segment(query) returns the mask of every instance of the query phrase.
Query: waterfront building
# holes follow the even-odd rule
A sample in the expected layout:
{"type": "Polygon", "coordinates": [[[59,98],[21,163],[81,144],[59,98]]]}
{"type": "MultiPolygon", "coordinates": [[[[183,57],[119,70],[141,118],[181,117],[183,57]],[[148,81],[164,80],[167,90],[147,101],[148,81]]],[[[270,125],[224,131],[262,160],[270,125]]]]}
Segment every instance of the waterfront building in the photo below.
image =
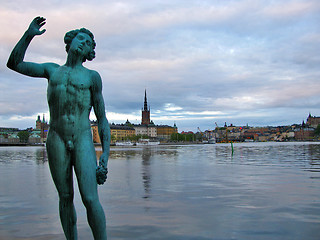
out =
{"type": "Polygon", "coordinates": [[[296,140],[301,141],[305,141],[312,140],[314,137],[314,128],[305,128],[301,127],[303,128],[297,129],[296,129],[295,133],[294,131],[294,136],[296,140]]]}
{"type": "Polygon", "coordinates": [[[150,106],[148,106],[146,89],[145,91],[144,100],[144,104],[142,110],[142,115],[141,124],[136,124],[132,125],[135,130],[135,135],[147,136],[151,138],[156,138],[162,140],[169,140],[172,134],[172,133],[176,133],[179,131],[175,123],[173,127],[172,126],[164,125],[155,125],[153,121],[151,120],[150,115],[150,106]]]}
{"type": "Polygon", "coordinates": [[[156,129],[157,131],[157,138],[161,140],[168,140],[170,139],[172,134],[178,132],[178,130],[176,126],[176,124],[174,124],[174,127],[166,125],[157,125],[156,129]]]}
{"type": "Polygon", "coordinates": [[[94,144],[95,143],[101,143],[100,136],[99,138],[98,126],[96,122],[94,121],[92,121],[91,124],[91,131],[94,144]]]}
{"type": "Polygon", "coordinates": [[[143,109],[142,110],[142,116],[141,125],[149,125],[151,123],[150,118],[150,106],[148,109],[147,98],[146,91],[145,89],[144,105],[143,109]]]}
{"type": "Polygon", "coordinates": [[[36,121],[36,129],[33,131],[39,134],[41,139],[41,142],[46,142],[48,132],[49,128],[49,124],[47,123],[45,119],[45,115],[43,113],[43,118],[41,122],[40,115],[38,115],[38,117],[36,121]]]}
{"type": "Polygon", "coordinates": [[[39,144],[41,143],[41,139],[40,134],[37,133],[33,131],[31,135],[29,136],[28,143],[33,144],[39,144]]]}
{"type": "Polygon", "coordinates": [[[110,126],[111,136],[117,141],[122,141],[126,140],[131,137],[134,136],[135,136],[135,129],[132,127],[122,124],[111,124],[110,126]]]}
{"type": "Polygon", "coordinates": [[[147,136],[152,138],[156,138],[158,136],[157,133],[157,125],[156,127],[152,120],[150,123],[151,124],[145,124],[133,125],[133,127],[135,130],[135,135],[147,136]]]}
{"type": "Polygon", "coordinates": [[[19,143],[20,141],[20,139],[17,133],[14,133],[8,136],[8,143],[12,143],[10,144],[15,143],[19,143]]]}
{"type": "Polygon", "coordinates": [[[0,135],[3,135],[15,133],[19,132],[19,129],[17,128],[12,128],[0,127],[0,135]]]}
{"type": "Polygon", "coordinates": [[[214,140],[215,142],[216,135],[214,130],[205,130],[203,133],[203,139],[206,140],[214,140]]]}
{"type": "Polygon", "coordinates": [[[283,140],[290,140],[294,139],[295,135],[294,131],[292,130],[293,131],[288,131],[281,133],[280,141],[283,140]]]}
{"type": "Polygon", "coordinates": [[[135,135],[139,135],[146,136],[154,138],[158,137],[157,136],[157,129],[154,123],[150,118],[150,107],[149,105],[148,107],[146,90],[145,89],[144,104],[144,105],[142,109],[142,115],[141,124],[137,125],[133,125],[133,126],[135,130],[135,135]]]}
{"type": "MultiPolygon", "coordinates": [[[[110,124],[110,128],[112,139],[112,141],[123,141],[127,139],[132,136],[145,136],[156,139],[163,140],[169,140],[172,134],[172,133],[176,133],[179,131],[175,123],[173,127],[166,125],[155,125],[153,121],[151,120],[150,115],[150,106],[148,106],[146,89],[145,91],[144,100],[141,116],[142,116],[141,120],[141,124],[131,124],[128,119],[125,124],[110,124]]],[[[96,122],[92,120],[91,125],[91,129],[94,143],[101,143],[100,138],[98,132],[98,127],[96,122]]]]}
{"type": "MultiPolygon", "coordinates": [[[[114,124],[114,123],[109,125],[110,127],[111,138],[112,142],[115,141],[123,141],[127,139],[132,136],[135,136],[135,129],[125,124],[114,124]]],[[[98,126],[96,122],[92,120],[91,124],[91,128],[93,140],[94,143],[98,143],[100,144],[101,142],[98,130],[98,126]]]]}
{"type": "Polygon", "coordinates": [[[12,128],[0,127],[0,143],[6,143],[4,144],[11,143],[19,143],[19,137],[17,135],[19,131],[19,129],[17,128],[12,128]]]}
{"type": "Polygon", "coordinates": [[[125,124],[131,124],[135,131],[135,135],[138,136],[138,135],[152,137],[152,138],[156,138],[157,136],[157,129],[155,125],[151,119],[150,118],[150,106],[148,107],[146,90],[145,89],[144,101],[144,105],[142,109],[142,115],[141,124],[134,124],[132,125],[127,119],[127,123],[125,124]]]}
{"type": "Polygon", "coordinates": [[[320,117],[316,117],[309,114],[309,116],[307,118],[306,124],[303,120],[302,124],[294,129],[294,138],[299,141],[305,141],[314,140],[315,136],[315,130],[320,123],[320,117]]]}
{"type": "Polygon", "coordinates": [[[320,123],[320,117],[312,116],[310,113],[307,119],[306,125],[308,125],[308,126],[313,128],[317,128],[317,127],[320,123]]]}

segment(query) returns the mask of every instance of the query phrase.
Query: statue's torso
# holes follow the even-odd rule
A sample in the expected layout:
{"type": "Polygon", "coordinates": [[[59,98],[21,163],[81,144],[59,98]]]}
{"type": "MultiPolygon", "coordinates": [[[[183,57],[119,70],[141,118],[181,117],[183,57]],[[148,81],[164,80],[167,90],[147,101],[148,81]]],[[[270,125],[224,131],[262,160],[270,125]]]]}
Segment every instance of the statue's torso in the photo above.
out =
{"type": "Polygon", "coordinates": [[[81,132],[90,128],[89,116],[92,105],[91,94],[91,77],[90,70],[83,67],[74,69],[64,66],[60,66],[50,77],[47,92],[47,96],[50,112],[50,128],[54,129],[62,137],[69,138],[78,136],[81,132]]]}

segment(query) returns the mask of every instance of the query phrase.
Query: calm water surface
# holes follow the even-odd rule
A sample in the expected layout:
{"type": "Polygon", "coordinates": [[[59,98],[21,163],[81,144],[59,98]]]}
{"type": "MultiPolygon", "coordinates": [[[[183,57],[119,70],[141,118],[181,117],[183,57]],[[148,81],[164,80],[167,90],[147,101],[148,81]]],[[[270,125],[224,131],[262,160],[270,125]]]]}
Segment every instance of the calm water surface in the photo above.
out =
{"type": "MultiPolygon", "coordinates": [[[[235,240],[278,239],[285,240],[300,239],[320,240],[320,143],[235,143],[233,156],[230,144],[121,148],[112,148],[109,163],[109,173],[107,182],[99,188],[100,199],[107,216],[108,239],[183,240],[235,240]]],[[[25,239],[64,239],[58,214],[58,197],[50,175],[45,147],[0,147],[0,239],[20,240],[25,239]]],[[[75,183],[75,202],[78,219],[79,240],[93,239],[87,223],[85,210],[80,199],[78,190],[75,183]]],[[[101,150],[97,147],[97,155],[101,154],[101,150]]]]}

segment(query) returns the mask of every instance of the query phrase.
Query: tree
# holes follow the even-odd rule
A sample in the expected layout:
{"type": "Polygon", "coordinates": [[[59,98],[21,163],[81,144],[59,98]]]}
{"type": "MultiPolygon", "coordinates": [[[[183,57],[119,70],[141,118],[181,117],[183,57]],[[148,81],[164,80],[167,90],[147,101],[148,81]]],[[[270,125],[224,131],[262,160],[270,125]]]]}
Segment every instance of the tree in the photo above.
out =
{"type": "Polygon", "coordinates": [[[115,142],[116,138],[116,137],[113,133],[111,136],[111,142],[115,142]]]}
{"type": "Polygon", "coordinates": [[[172,141],[179,141],[179,135],[181,134],[177,133],[172,133],[170,139],[172,141]]]}
{"type": "Polygon", "coordinates": [[[195,139],[196,141],[200,141],[207,140],[205,136],[202,135],[204,134],[197,132],[199,133],[194,134],[195,139]]]}
{"type": "Polygon", "coordinates": [[[30,133],[27,131],[21,131],[17,134],[20,140],[20,142],[27,143],[29,139],[30,133]]]}
{"type": "Polygon", "coordinates": [[[173,141],[185,141],[183,142],[187,141],[191,142],[195,141],[196,137],[195,134],[191,133],[184,134],[176,133],[172,133],[171,136],[170,140],[173,141]]]}

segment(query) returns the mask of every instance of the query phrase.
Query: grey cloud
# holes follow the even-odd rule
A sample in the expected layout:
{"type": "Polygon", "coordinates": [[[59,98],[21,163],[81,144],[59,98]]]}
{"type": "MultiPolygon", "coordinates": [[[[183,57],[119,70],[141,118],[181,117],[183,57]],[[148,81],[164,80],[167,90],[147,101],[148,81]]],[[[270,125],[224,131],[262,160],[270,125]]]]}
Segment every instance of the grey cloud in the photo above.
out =
{"type": "MultiPolygon", "coordinates": [[[[242,1],[183,1],[159,1],[155,3],[151,1],[107,1],[95,1],[88,3],[83,1],[64,3],[58,6],[59,1],[47,2],[42,6],[36,6],[30,1],[22,1],[20,5],[26,7],[26,14],[15,10],[16,3],[6,3],[1,7],[16,18],[22,18],[21,22],[4,21],[8,32],[13,28],[15,32],[8,35],[0,33],[2,46],[1,58],[4,63],[10,51],[36,13],[41,12],[48,18],[46,26],[47,32],[33,41],[27,53],[27,58],[33,61],[64,63],[66,55],[63,42],[63,36],[67,30],[87,26],[95,35],[97,43],[97,57],[92,62],[84,63],[87,67],[97,70],[103,78],[103,93],[108,111],[128,114],[139,111],[142,107],[144,90],[146,88],[153,115],[159,119],[169,116],[178,118],[180,123],[186,127],[194,128],[197,124],[196,120],[188,121],[188,112],[220,111],[221,115],[212,114],[210,120],[197,120],[202,126],[213,123],[213,118],[224,123],[223,119],[230,119],[235,123],[248,122],[268,125],[299,120],[311,110],[316,114],[320,97],[315,89],[319,89],[318,81],[320,74],[318,68],[320,61],[319,3],[315,1],[299,1],[289,0],[272,2],[249,0],[242,1]],[[179,108],[171,112],[166,109],[166,104],[173,104],[179,108]]],[[[28,115],[46,110],[45,95],[46,82],[42,80],[32,80],[10,72],[3,65],[0,69],[0,85],[3,90],[1,101],[7,108],[1,110],[1,114],[8,116],[17,112],[28,115]],[[28,106],[22,107],[20,102],[28,102],[28,106]],[[25,89],[22,93],[21,86],[25,89]]],[[[170,120],[160,120],[172,124],[170,120]]]]}

